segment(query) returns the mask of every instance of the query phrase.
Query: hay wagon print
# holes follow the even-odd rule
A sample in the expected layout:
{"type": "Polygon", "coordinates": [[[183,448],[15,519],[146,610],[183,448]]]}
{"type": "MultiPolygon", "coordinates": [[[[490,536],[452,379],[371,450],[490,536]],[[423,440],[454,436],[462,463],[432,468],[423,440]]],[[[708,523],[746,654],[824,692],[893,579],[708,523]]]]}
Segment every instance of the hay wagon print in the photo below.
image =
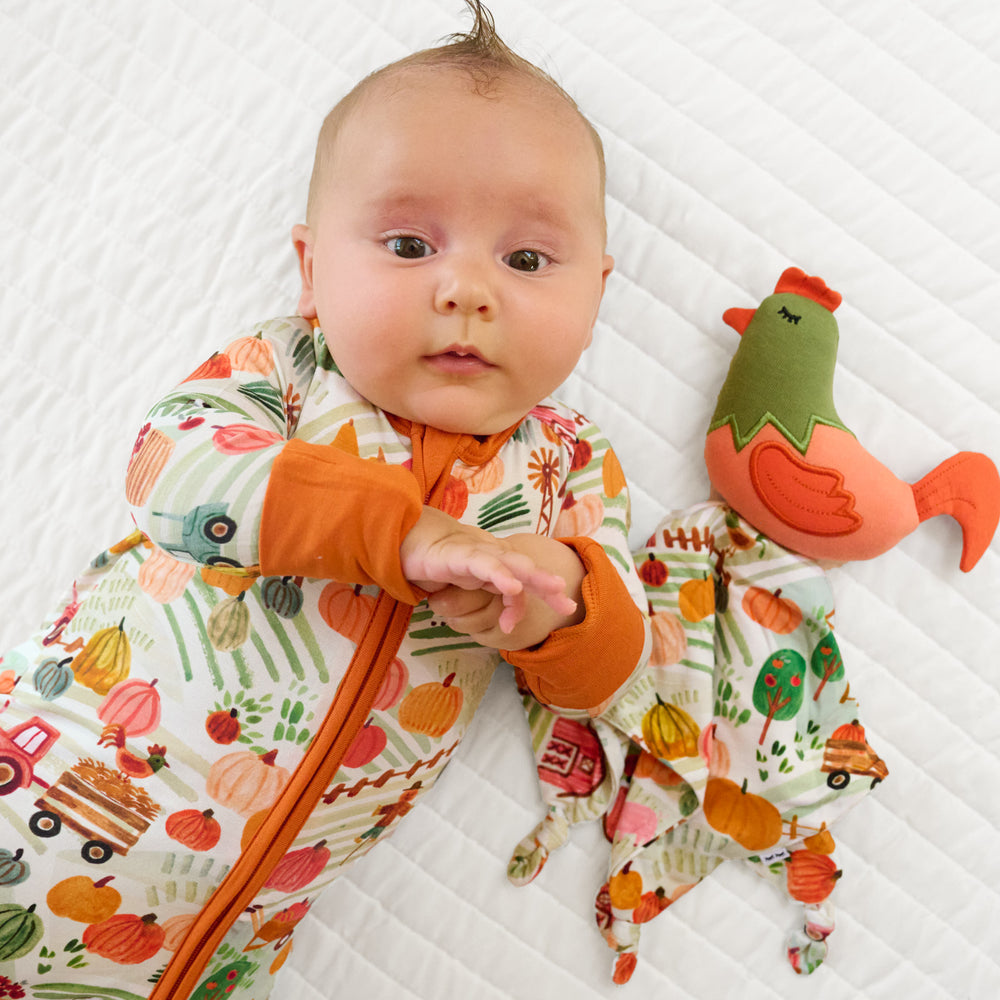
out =
{"type": "Polygon", "coordinates": [[[37,810],[29,819],[28,827],[35,836],[48,839],[59,835],[64,825],[85,839],[80,853],[84,860],[92,864],[102,864],[116,854],[124,857],[154,820],[161,809],[142,787],[126,780],[116,771],[97,761],[83,758],[62,774],[35,803],[37,810]]]}
{"type": "Polygon", "coordinates": [[[228,504],[219,501],[196,506],[183,515],[153,511],[153,515],[163,519],[180,522],[180,539],[170,542],[158,541],[158,545],[167,552],[186,554],[203,564],[239,567],[238,563],[220,554],[221,545],[231,540],[236,533],[237,522],[227,515],[228,504]]]}
{"type": "Polygon", "coordinates": [[[855,722],[838,727],[825,744],[821,771],[827,774],[827,786],[836,791],[845,789],[853,777],[871,777],[873,788],[888,776],[888,768],[866,740],[864,728],[855,722]]]}

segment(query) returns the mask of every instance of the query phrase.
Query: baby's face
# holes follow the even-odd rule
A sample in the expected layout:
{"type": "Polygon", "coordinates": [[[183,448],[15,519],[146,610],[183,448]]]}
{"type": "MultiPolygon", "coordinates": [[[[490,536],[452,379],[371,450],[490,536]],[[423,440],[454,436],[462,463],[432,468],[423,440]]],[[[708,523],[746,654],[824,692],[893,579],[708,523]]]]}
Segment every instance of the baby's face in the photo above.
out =
{"type": "Polygon", "coordinates": [[[475,95],[466,73],[418,66],[378,83],[342,125],[310,228],[296,227],[294,235],[302,266],[303,290],[299,311],[319,322],[339,369],[359,393],[390,413],[449,431],[489,435],[511,426],[564,381],[589,342],[612,260],[606,256],[597,153],[585,126],[573,110],[535,84],[516,77],[501,79],[498,99],[475,95]]]}

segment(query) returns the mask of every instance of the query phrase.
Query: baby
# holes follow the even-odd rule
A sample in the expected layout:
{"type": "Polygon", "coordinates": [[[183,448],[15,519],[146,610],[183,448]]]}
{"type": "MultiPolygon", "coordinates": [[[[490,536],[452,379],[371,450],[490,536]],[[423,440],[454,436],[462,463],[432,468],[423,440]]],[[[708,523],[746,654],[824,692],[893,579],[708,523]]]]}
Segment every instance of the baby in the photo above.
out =
{"type": "Polygon", "coordinates": [[[10,981],[40,996],[263,998],[290,951],[292,931],[323,887],[391,830],[443,771],[504,655],[540,702],[572,713],[607,705],[645,663],[650,645],[644,595],[627,549],[629,502],[621,467],[598,428],[551,398],[589,343],[612,260],[605,252],[602,151],[597,135],[569,97],[547,76],[504,46],[481,4],[472,2],[474,30],[368,77],[329,114],[319,140],[305,224],[292,232],[303,278],[298,316],[268,321],[231,341],[150,409],[129,463],[125,490],[138,530],[95,560],[39,632],[3,657],[19,679],[7,710],[0,773],[7,889],[0,910],[0,954],[10,981]]]}

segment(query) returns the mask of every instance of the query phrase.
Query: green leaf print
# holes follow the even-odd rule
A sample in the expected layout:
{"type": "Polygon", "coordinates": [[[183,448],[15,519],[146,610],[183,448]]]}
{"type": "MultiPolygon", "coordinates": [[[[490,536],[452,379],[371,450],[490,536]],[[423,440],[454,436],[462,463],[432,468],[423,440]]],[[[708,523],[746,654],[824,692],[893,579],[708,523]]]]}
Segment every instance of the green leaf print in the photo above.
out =
{"type": "Polygon", "coordinates": [[[283,428],[286,424],[286,417],[283,399],[279,391],[269,382],[265,380],[257,380],[240,386],[238,390],[240,394],[244,395],[261,405],[275,416],[283,428]]]}
{"type": "Polygon", "coordinates": [[[484,530],[491,531],[502,525],[514,527],[508,523],[523,518],[526,526],[530,524],[530,508],[523,495],[523,484],[518,483],[483,505],[477,516],[477,525],[484,530]]]}

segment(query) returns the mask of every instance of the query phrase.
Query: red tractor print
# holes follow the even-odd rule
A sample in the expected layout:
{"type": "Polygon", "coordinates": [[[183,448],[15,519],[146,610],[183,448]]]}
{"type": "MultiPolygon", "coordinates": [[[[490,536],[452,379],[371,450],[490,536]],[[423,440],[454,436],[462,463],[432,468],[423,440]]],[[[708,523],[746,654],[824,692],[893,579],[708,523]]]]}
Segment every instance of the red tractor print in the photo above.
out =
{"type": "Polygon", "coordinates": [[[19,788],[27,788],[33,781],[47,788],[48,783],[34,776],[34,768],[60,736],[58,731],[36,715],[8,730],[0,730],[0,795],[7,795],[19,788]]]}

